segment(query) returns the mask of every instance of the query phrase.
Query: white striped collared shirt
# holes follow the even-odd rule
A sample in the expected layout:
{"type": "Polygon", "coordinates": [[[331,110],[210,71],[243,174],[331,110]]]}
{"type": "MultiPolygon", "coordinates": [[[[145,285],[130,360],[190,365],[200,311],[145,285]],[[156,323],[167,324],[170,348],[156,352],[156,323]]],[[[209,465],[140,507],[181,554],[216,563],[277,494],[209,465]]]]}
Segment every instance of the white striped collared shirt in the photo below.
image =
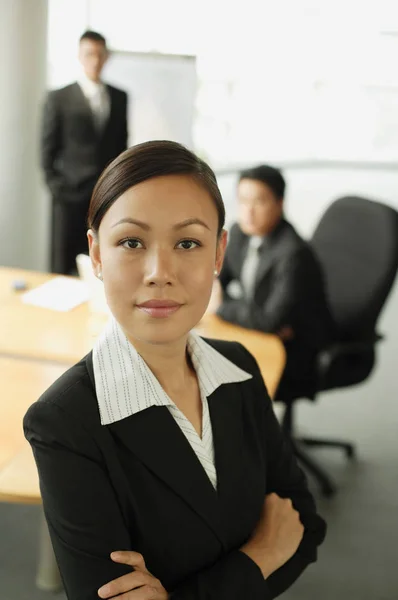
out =
{"type": "Polygon", "coordinates": [[[242,382],[252,378],[252,375],[242,370],[226,358],[193,332],[189,335],[187,348],[197,375],[202,403],[202,437],[200,437],[191,423],[166,393],[155,376],[142,358],[129,341],[115,319],[111,318],[103,333],[97,341],[93,350],[93,363],[96,393],[102,425],[107,425],[123,419],[152,406],[166,406],[187,439],[208,476],[213,486],[217,489],[217,475],[215,465],[213,435],[207,398],[221,385],[234,382],[242,382]]]}

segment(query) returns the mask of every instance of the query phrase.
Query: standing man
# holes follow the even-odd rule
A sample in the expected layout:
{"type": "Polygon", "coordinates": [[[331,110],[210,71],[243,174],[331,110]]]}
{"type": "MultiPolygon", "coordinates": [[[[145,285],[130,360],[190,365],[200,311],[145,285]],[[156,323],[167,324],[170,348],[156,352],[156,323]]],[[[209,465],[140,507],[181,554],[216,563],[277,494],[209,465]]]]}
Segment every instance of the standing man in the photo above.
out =
{"type": "Polygon", "coordinates": [[[106,165],[127,148],[127,93],[102,82],[101,73],[109,54],[105,38],[97,32],[87,31],[80,37],[79,50],[79,59],[83,69],[82,74],[78,81],[61,89],[50,92],[44,108],[41,149],[41,161],[47,183],[52,195],[51,272],[68,274],[75,269],[75,256],[82,252],[87,252],[86,217],[93,188],[100,174],[106,165]]]}

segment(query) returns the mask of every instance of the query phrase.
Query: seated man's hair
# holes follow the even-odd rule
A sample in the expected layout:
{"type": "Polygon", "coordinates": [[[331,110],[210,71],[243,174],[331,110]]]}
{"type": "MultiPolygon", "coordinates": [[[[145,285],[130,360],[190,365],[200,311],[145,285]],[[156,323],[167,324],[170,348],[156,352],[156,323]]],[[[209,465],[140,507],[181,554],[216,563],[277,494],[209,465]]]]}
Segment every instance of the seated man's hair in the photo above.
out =
{"type": "Polygon", "coordinates": [[[105,46],[106,46],[106,40],[104,36],[97,32],[91,30],[87,30],[82,34],[80,38],[80,43],[84,40],[88,40],[101,43],[105,46]]]}
{"type": "Polygon", "coordinates": [[[243,170],[240,174],[239,180],[246,179],[258,180],[268,186],[279,200],[283,200],[285,192],[286,183],[281,171],[274,167],[267,165],[259,165],[259,166],[243,170]]]}

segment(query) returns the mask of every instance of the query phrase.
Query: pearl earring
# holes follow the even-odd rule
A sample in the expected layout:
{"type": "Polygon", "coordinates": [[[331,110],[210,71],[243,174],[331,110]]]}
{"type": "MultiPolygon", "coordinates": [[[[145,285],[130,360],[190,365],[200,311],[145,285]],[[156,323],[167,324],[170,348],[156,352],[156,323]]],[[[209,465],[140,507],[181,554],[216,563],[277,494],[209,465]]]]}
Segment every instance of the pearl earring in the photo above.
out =
{"type": "Polygon", "coordinates": [[[100,270],[97,275],[98,279],[102,281],[103,281],[103,278],[102,273],[100,270]]]}
{"type": "Polygon", "coordinates": [[[216,270],[214,270],[214,276],[218,277],[218,271],[216,270]]]}

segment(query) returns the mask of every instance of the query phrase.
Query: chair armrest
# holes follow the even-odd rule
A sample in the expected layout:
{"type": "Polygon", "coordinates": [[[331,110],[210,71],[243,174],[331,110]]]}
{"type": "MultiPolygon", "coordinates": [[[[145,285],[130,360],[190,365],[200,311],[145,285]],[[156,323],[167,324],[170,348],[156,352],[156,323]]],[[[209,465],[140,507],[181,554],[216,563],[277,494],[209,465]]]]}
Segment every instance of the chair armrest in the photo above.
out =
{"type": "Polygon", "coordinates": [[[381,341],[384,337],[376,332],[373,337],[365,340],[345,342],[337,342],[319,353],[318,358],[318,369],[320,373],[323,373],[329,369],[334,360],[345,355],[354,354],[360,354],[373,349],[377,342],[381,341]]]}

